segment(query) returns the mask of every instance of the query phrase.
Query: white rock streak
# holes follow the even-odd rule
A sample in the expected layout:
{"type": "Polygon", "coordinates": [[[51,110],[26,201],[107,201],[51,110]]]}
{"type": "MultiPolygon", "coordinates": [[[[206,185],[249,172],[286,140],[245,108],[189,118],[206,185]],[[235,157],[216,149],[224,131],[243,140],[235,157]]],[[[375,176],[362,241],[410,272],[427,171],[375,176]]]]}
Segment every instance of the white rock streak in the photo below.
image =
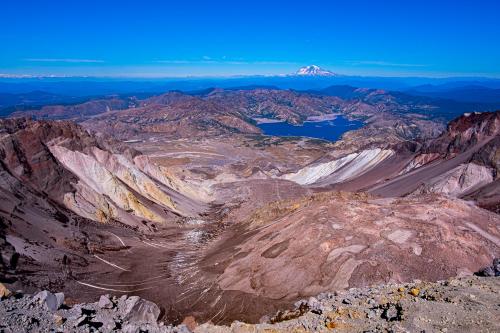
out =
{"type": "Polygon", "coordinates": [[[367,171],[395,153],[391,150],[378,149],[365,150],[359,153],[353,153],[339,159],[324,163],[306,167],[294,173],[284,175],[282,178],[293,181],[302,185],[308,185],[313,184],[327,177],[331,177],[333,179],[329,183],[337,183],[351,179],[367,171]]]}
{"type": "Polygon", "coordinates": [[[94,257],[111,266],[124,271],[131,271],[127,269],[126,269],[115,264],[104,259],[99,257],[100,256],[94,255],[94,257]]]}

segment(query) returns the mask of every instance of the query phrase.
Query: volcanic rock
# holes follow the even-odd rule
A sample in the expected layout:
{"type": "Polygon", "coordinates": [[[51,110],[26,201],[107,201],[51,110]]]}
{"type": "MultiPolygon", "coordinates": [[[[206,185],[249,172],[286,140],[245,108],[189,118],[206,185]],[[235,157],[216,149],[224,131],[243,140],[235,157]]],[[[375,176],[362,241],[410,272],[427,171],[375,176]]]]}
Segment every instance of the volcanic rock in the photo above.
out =
{"type": "Polygon", "coordinates": [[[109,295],[102,295],[99,300],[98,305],[101,308],[106,309],[110,309],[114,307],[114,305],[112,301],[110,300],[109,295]]]}
{"type": "Polygon", "coordinates": [[[10,290],[5,287],[1,282],[0,284],[0,299],[5,298],[10,296],[11,294],[10,290]]]}
{"type": "Polygon", "coordinates": [[[140,298],[136,296],[130,296],[126,301],[126,307],[124,311],[124,320],[132,322],[156,322],[160,314],[160,310],[157,305],[149,301],[140,298]]]}
{"type": "Polygon", "coordinates": [[[55,311],[59,309],[62,305],[64,302],[64,293],[57,293],[53,294],[50,292],[45,290],[40,292],[34,296],[34,300],[41,304],[45,305],[50,311],[55,311]]]}
{"type": "Polygon", "coordinates": [[[482,276],[491,277],[496,276],[500,276],[500,258],[495,258],[493,261],[492,265],[483,268],[477,272],[476,271],[475,275],[482,276]]]}

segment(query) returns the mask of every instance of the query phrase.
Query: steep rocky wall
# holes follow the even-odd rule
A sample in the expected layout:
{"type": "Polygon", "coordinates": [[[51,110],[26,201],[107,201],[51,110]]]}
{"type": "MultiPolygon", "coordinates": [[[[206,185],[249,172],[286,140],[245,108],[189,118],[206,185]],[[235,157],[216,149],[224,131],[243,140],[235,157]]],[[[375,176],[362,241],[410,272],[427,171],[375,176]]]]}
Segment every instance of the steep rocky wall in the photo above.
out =
{"type": "Polygon", "coordinates": [[[492,169],[472,163],[466,163],[458,166],[451,170],[431,179],[420,186],[419,189],[414,192],[414,194],[433,193],[440,193],[452,196],[459,197],[482,187],[490,183],[494,180],[493,175],[494,173],[492,169]]]}
{"type": "Polygon", "coordinates": [[[188,196],[196,192],[190,186],[184,186],[172,176],[168,177],[168,173],[154,166],[146,159],[140,158],[138,153],[106,141],[101,138],[97,140],[94,136],[79,126],[69,122],[41,121],[33,121],[24,119],[2,120],[1,129],[4,134],[0,139],[0,156],[5,170],[21,181],[82,216],[100,222],[116,220],[139,225],[141,219],[161,223],[171,220],[174,216],[195,217],[207,207],[204,203],[209,199],[200,194],[192,199],[188,196]],[[147,172],[156,174],[154,178],[139,168],[144,167],[147,172]],[[138,166],[133,158],[137,156],[138,166]]]}

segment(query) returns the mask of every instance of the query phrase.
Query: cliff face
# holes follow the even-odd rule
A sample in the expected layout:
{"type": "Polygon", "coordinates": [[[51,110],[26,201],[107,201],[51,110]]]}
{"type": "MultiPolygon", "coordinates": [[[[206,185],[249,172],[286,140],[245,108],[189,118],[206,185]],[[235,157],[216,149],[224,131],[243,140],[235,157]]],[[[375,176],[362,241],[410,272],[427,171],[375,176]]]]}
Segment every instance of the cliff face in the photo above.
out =
{"type": "Polygon", "coordinates": [[[488,141],[500,135],[500,111],[495,112],[469,113],[457,118],[449,123],[446,130],[437,139],[429,141],[424,149],[429,152],[435,152],[453,154],[457,154],[465,151],[478,144],[484,144],[488,141]]]}
{"type": "Polygon", "coordinates": [[[445,132],[437,138],[428,142],[423,149],[423,153],[416,157],[433,155],[433,162],[441,160],[445,162],[456,160],[460,160],[461,164],[450,170],[434,177],[421,187],[420,191],[443,193],[460,197],[465,196],[476,201],[485,207],[485,199],[491,207],[492,202],[500,202],[500,197],[490,190],[480,191],[484,187],[490,187],[499,176],[500,166],[500,111],[492,112],[466,114],[450,122],[445,132]]]}
{"type": "Polygon", "coordinates": [[[359,152],[353,153],[338,159],[328,162],[306,167],[294,173],[284,175],[283,178],[296,182],[302,185],[309,185],[334,184],[348,181],[361,176],[371,169],[375,167],[393,155],[394,151],[387,149],[380,149],[376,149],[364,150],[359,152]]]}
{"type": "Polygon", "coordinates": [[[374,193],[387,196],[398,196],[410,194],[437,193],[474,200],[481,206],[496,211],[500,198],[495,185],[498,178],[500,167],[500,111],[491,112],[466,114],[450,122],[445,131],[437,138],[424,141],[396,177],[380,184],[370,190],[374,193]]]}
{"type": "Polygon", "coordinates": [[[171,184],[176,181],[165,182],[173,177],[146,160],[136,164],[134,157],[138,159],[138,152],[98,139],[78,125],[68,122],[51,122],[17,119],[15,120],[3,120],[0,125],[4,132],[0,142],[0,154],[3,170],[28,188],[64,206],[81,216],[100,222],[115,220],[140,225],[141,219],[162,223],[172,220],[174,216],[196,217],[203,205],[200,201],[198,205],[181,192],[189,191],[189,187],[172,189],[171,184]]]}
{"type": "MultiPolygon", "coordinates": [[[[158,166],[147,157],[134,150],[90,133],[79,125],[64,121],[34,121],[26,119],[0,120],[0,246],[0,279],[17,285],[24,290],[43,285],[61,289],[75,297],[83,296],[73,287],[76,277],[81,278],[90,271],[97,272],[96,276],[109,273],[109,266],[119,272],[130,271],[109,261],[108,255],[102,255],[106,251],[125,251],[134,241],[143,251],[135,249],[139,258],[128,255],[124,258],[129,265],[131,261],[147,264],[144,248],[164,249],[157,245],[143,243],[139,238],[162,229],[178,227],[180,232],[182,223],[200,219],[201,215],[208,209],[209,195],[187,182],[179,179],[165,167],[158,166]],[[125,232],[134,235],[126,244],[118,235],[125,232]],[[24,274],[27,270],[34,273],[24,274]]],[[[166,253],[155,253],[158,259],[162,261],[166,253]]],[[[152,274],[150,265],[143,274],[152,274]]]]}
{"type": "Polygon", "coordinates": [[[64,192],[71,190],[70,182],[76,180],[75,176],[61,165],[54,157],[50,151],[49,146],[57,144],[76,150],[83,150],[88,146],[97,145],[96,140],[89,135],[86,130],[70,122],[36,122],[25,119],[6,119],[0,121],[0,157],[4,171],[9,173],[24,184],[31,186],[34,190],[49,195],[53,198],[60,198],[64,192]]]}

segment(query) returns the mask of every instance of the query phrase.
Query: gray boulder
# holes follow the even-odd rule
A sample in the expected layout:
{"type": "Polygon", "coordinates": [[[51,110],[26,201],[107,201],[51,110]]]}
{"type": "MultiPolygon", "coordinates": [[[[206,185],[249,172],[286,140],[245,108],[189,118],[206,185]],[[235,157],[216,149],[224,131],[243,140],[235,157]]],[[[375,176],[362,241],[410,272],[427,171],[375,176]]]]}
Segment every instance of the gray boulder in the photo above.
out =
{"type": "Polygon", "coordinates": [[[4,239],[0,238],[0,266],[3,266],[7,269],[15,269],[16,267],[19,256],[20,255],[16,252],[14,247],[4,239]]]}
{"type": "Polygon", "coordinates": [[[99,308],[104,309],[112,309],[114,306],[113,302],[110,300],[109,295],[101,295],[98,304],[99,308]]]}
{"type": "Polygon", "coordinates": [[[475,273],[475,275],[489,277],[500,276],[500,258],[495,258],[491,266],[488,266],[475,273]]]}
{"type": "Polygon", "coordinates": [[[40,292],[34,296],[34,300],[44,305],[51,311],[55,311],[57,310],[63,305],[64,301],[64,293],[56,293],[54,294],[50,292],[45,290],[40,292]]]}
{"type": "Polygon", "coordinates": [[[158,306],[154,303],[143,299],[137,296],[131,296],[126,300],[124,317],[123,317],[125,321],[134,322],[152,322],[156,323],[160,314],[160,310],[158,306]]]}

